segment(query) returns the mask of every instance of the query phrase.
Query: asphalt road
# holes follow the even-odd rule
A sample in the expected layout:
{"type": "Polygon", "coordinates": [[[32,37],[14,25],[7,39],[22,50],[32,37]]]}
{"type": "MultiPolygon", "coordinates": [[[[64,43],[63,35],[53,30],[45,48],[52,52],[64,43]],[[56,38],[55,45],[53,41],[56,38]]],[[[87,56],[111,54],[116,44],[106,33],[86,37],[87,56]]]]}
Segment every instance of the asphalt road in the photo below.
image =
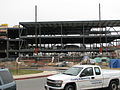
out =
{"type": "Polygon", "coordinates": [[[16,81],[17,85],[17,90],[45,90],[44,87],[46,80],[46,78],[36,78],[38,79],[34,79],[22,80],[18,80],[16,81]]]}
{"type": "MultiPolygon", "coordinates": [[[[35,79],[31,79],[23,80],[18,80],[16,81],[17,85],[17,90],[45,90],[44,87],[44,86],[46,82],[46,78],[39,78],[35,79]]],[[[55,71],[57,70],[49,69],[40,69],[38,70],[47,71],[55,71]]],[[[58,70],[56,71],[62,72],[65,70],[58,70]]]]}

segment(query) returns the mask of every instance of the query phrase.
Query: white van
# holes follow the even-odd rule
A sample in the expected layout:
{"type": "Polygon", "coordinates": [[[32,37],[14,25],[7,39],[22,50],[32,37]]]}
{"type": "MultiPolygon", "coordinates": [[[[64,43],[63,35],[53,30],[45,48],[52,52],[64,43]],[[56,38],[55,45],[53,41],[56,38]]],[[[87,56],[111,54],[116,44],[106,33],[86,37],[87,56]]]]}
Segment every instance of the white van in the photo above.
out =
{"type": "Polygon", "coordinates": [[[0,69],[0,90],[16,90],[16,84],[15,80],[14,80],[12,75],[9,71],[8,69],[0,69]]]}

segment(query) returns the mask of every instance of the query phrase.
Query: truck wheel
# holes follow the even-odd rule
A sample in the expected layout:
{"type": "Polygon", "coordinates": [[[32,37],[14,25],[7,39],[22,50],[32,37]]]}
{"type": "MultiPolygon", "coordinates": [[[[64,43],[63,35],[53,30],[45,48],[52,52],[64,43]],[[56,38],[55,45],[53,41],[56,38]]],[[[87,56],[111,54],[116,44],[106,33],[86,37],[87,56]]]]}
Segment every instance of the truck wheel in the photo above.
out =
{"type": "Polygon", "coordinates": [[[118,90],[118,86],[116,82],[117,81],[114,81],[110,82],[110,84],[108,88],[110,89],[108,90],[118,90]]]}
{"type": "Polygon", "coordinates": [[[74,86],[72,85],[67,85],[64,90],[75,90],[74,86]]]}

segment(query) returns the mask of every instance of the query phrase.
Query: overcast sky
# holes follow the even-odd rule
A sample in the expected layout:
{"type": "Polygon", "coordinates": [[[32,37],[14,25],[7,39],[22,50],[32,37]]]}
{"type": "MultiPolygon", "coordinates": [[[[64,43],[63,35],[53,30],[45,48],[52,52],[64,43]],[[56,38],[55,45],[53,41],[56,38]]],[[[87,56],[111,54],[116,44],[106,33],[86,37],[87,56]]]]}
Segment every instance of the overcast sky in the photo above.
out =
{"type": "Polygon", "coordinates": [[[101,16],[102,20],[120,20],[120,0],[0,0],[0,24],[6,23],[10,25],[8,26],[11,26],[19,24],[19,22],[33,22],[35,21],[34,18],[35,5],[37,5],[38,9],[38,21],[70,21],[77,20],[75,21],[86,20],[98,20],[99,18],[99,3],[101,3],[101,16]]]}

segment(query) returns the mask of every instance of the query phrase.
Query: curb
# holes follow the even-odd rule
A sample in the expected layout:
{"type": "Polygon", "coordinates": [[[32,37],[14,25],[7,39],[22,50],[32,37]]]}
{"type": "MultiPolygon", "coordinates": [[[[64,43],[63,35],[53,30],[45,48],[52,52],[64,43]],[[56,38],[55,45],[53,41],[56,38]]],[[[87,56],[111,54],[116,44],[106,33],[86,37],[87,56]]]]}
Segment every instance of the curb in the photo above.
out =
{"type": "Polygon", "coordinates": [[[31,79],[38,78],[47,77],[55,74],[50,74],[48,75],[37,76],[29,77],[19,78],[13,79],[16,80],[20,80],[31,79]]]}

